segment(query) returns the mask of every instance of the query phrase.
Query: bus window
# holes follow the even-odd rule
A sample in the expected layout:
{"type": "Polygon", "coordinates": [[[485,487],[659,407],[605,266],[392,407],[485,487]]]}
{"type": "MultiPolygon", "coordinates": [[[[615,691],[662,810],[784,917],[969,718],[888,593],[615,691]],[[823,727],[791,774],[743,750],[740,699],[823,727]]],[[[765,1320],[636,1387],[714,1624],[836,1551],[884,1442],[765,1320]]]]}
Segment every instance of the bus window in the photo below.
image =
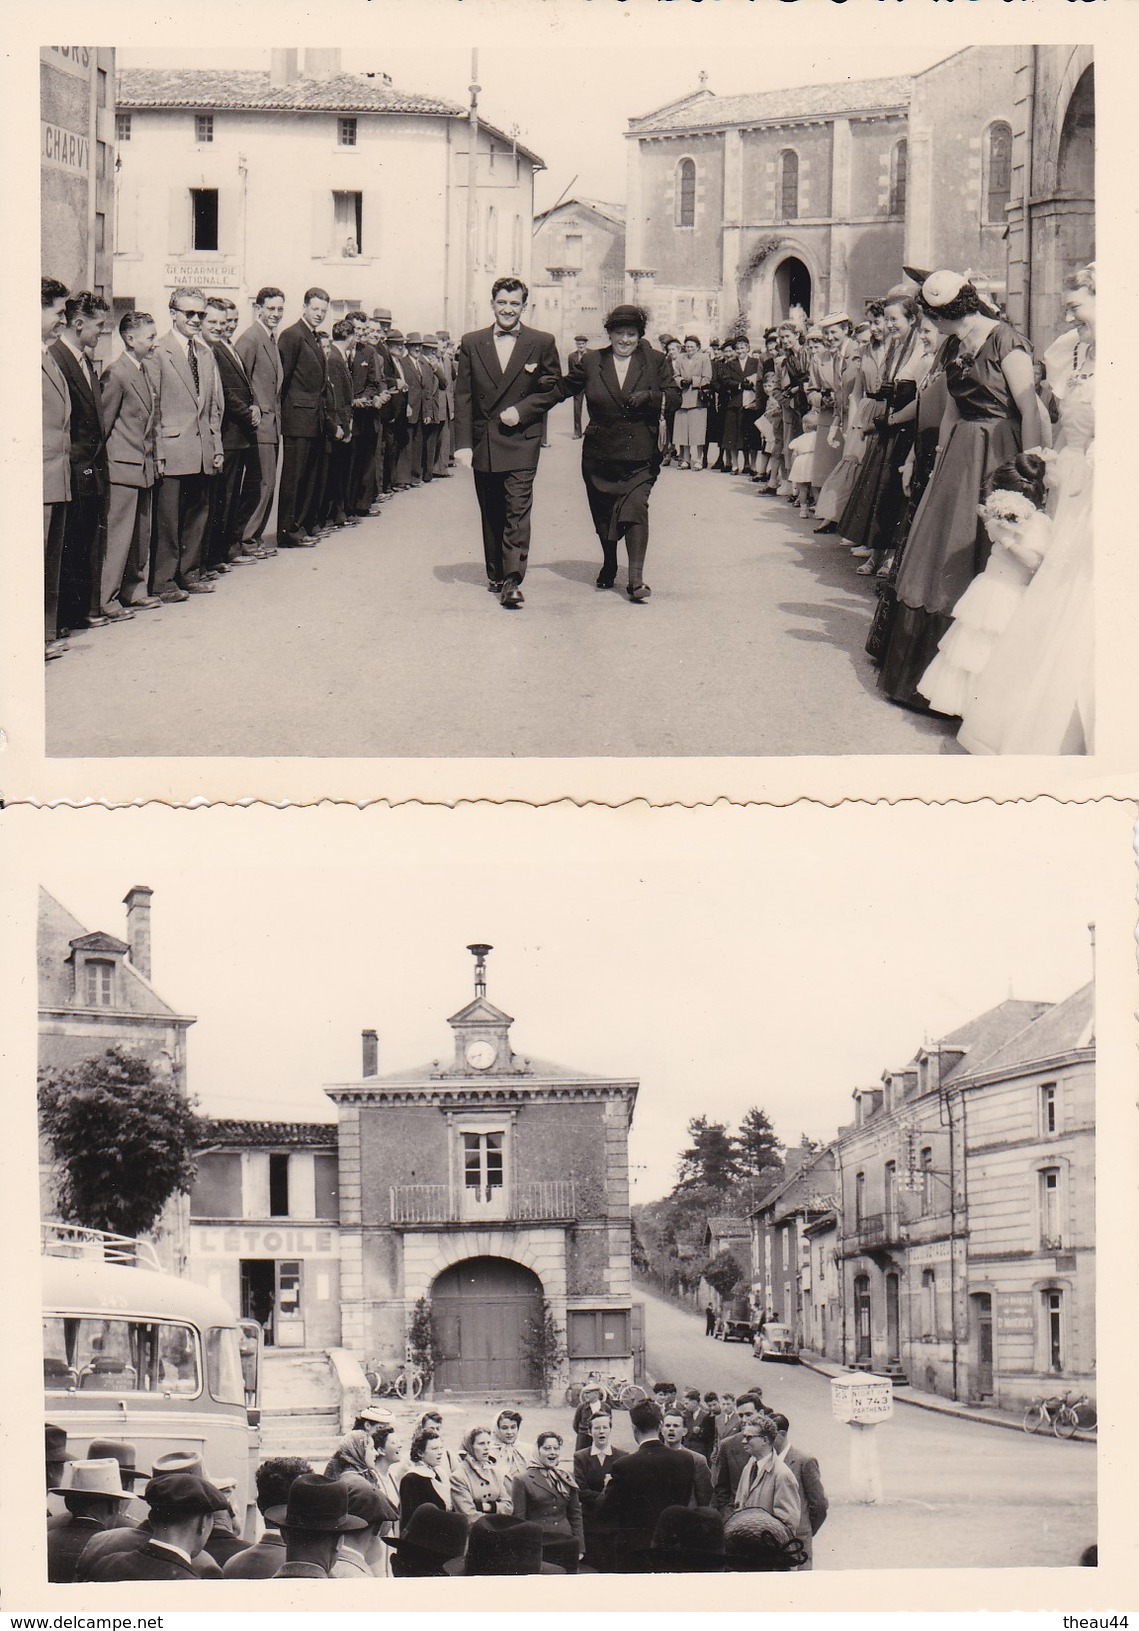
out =
{"type": "Polygon", "coordinates": [[[217,1402],[242,1405],[246,1401],[237,1332],[226,1328],[212,1328],[207,1332],[206,1343],[207,1374],[210,1394],[217,1402]]]}
{"type": "Polygon", "coordinates": [[[201,1391],[198,1339],[192,1327],[167,1322],[89,1317],[51,1317],[44,1319],[44,1360],[45,1388],[56,1391],[124,1391],[193,1397],[201,1391]]]}

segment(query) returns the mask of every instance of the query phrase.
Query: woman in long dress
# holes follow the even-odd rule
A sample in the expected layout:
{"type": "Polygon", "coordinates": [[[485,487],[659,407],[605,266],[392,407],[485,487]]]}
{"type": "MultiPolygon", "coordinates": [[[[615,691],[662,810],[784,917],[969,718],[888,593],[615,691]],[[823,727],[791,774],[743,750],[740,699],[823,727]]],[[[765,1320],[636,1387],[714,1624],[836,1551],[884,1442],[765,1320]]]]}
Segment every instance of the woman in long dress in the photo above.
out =
{"type": "Polygon", "coordinates": [[[945,371],[949,400],[940,430],[937,462],[912,525],[896,583],[897,607],[879,682],[892,701],[926,712],[929,706],[917,688],[951,622],[953,607],[988,560],[989,543],[978,514],[984,484],[994,470],[1023,450],[1039,452],[1042,432],[1031,361],[1022,339],[1011,327],[991,314],[967,279],[954,272],[938,271],[925,280],[918,297],[920,307],[950,344],[946,351],[945,371]]]}
{"type": "Polygon", "coordinates": [[[843,438],[840,458],[825,481],[814,505],[818,523],[815,533],[834,532],[856,481],[866,448],[869,425],[876,404],[872,394],[880,386],[887,349],[884,312],[879,303],[869,305],[866,323],[855,326],[854,335],[860,350],[849,355],[842,369],[841,415],[838,422],[843,438]]]}
{"type": "MultiPolygon", "coordinates": [[[[674,391],[669,361],[645,340],[646,315],[641,308],[625,304],[615,308],[604,321],[610,344],[584,352],[572,364],[562,384],[566,395],[584,392],[589,414],[582,450],[582,474],[593,522],[604,554],[596,587],[612,588],[618,575],[618,543],[623,537],[628,557],[628,598],[642,604],[652,593],[642,578],[649,538],[649,498],[661,466],[662,409],[666,395],[674,391]]],[[[682,414],[677,412],[677,439],[693,431],[680,429],[682,414]]]]}
{"type": "Polygon", "coordinates": [[[1053,522],[1049,551],[979,679],[973,701],[966,709],[958,740],[973,754],[1076,754],[1094,751],[1093,517],[1095,332],[1095,267],[1090,265],[1068,279],[1064,298],[1066,315],[1076,328],[1051,347],[1045,357],[1049,381],[1060,403],[1060,431],[1047,473],[1053,522]]]}
{"type": "Polygon", "coordinates": [[[909,429],[890,423],[892,408],[917,394],[912,372],[905,378],[903,372],[917,346],[917,306],[906,288],[899,286],[891,290],[883,303],[888,343],[878,388],[870,394],[875,401],[869,416],[867,443],[855,483],[838,522],[838,534],[858,555],[873,558],[871,543],[879,500],[887,486],[891,471],[902,464],[908,451],[909,429]]]}

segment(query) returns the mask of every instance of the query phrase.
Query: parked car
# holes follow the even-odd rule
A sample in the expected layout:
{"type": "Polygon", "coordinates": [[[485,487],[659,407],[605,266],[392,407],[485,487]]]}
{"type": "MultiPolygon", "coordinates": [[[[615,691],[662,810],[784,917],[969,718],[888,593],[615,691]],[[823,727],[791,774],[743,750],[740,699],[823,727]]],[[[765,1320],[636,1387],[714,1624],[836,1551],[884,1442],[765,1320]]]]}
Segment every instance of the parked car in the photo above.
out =
{"type": "Polygon", "coordinates": [[[726,1341],[752,1342],[754,1335],[754,1326],[751,1320],[746,1318],[722,1317],[717,1321],[714,1333],[716,1339],[726,1341]]]}
{"type": "Polygon", "coordinates": [[[753,1351],[756,1357],[762,1360],[769,1359],[798,1364],[799,1360],[798,1346],[795,1341],[792,1329],[787,1325],[769,1322],[756,1334],[753,1351]]]}

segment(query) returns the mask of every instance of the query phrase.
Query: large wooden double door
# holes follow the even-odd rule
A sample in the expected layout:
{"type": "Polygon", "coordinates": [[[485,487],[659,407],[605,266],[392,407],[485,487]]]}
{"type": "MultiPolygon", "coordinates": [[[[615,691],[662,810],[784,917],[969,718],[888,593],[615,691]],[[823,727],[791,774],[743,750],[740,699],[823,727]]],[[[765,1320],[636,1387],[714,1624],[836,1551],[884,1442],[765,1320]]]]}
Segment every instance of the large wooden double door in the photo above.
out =
{"type": "Polygon", "coordinates": [[[494,1256],[466,1259],[438,1275],[431,1292],[432,1313],[443,1356],[435,1375],[436,1389],[466,1392],[487,1389],[502,1391],[527,1390],[539,1385],[526,1346],[528,1323],[542,1319],[542,1284],[535,1274],[518,1263],[494,1256]]]}

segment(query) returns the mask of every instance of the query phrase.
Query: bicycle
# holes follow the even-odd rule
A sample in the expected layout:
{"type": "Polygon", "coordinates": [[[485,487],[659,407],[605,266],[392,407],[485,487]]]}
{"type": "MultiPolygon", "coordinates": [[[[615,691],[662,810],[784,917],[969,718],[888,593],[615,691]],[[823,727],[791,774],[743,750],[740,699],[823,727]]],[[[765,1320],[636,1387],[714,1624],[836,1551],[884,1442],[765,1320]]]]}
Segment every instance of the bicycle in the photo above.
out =
{"type": "Polygon", "coordinates": [[[596,1387],[601,1390],[604,1400],[610,1405],[627,1410],[648,1398],[647,1390],[619,1376],[603,1377],[601,1372],[589,1372],[583,1383],[570,1383],[565,1392],[565,1404],[575,1407],[581,1402],[583,1390],[587,1387],[596,1387]]]}
{"type": "Polygon", "coordinates": [[[1051,1428],[1057,1438],[1070,1438],[1080,1428],[1089,1433],[1095,1432],[1097,1424],[1096,1412],[1085,1394],[1074,1401],[1070,1389],[1060,1395],[1035,1398],[1026,1410],[1022,1424],[1024,1431],[1031,1434],[1051,1428]]]}
{"type": "Polygon", "coordinates": [[[423,1389],[424,1381],[423,1374],[417,1366],[401,1363],[392,1375],[385,1374],[383,1367],[378,1365],[373,1369],[364,1370],[373,1398],[396,1397],[402,1399],[419,1397],[423,1389]]]}

